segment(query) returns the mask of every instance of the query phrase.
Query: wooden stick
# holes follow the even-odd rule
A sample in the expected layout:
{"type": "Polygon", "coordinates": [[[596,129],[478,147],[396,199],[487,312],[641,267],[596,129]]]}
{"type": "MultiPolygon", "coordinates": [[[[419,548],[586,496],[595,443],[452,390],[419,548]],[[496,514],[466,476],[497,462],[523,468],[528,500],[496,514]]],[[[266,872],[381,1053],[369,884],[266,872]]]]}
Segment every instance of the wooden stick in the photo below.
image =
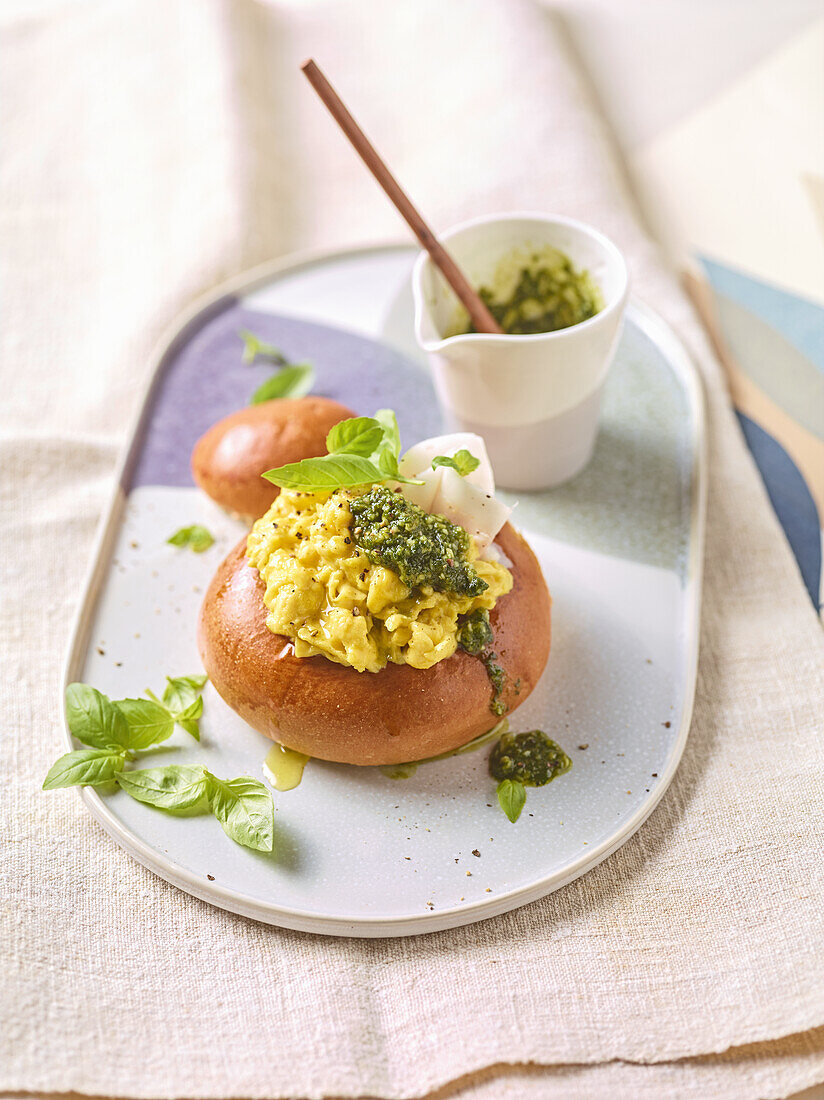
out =
{"type": "Polygon", "coordinates": [[[453,259],[444,248],[389,170],[314,60],[309,59],[301,68],[307,78],[368,168],[429,255],[468,312],[477,332],[501,334],[503,331],[453,259]]]}

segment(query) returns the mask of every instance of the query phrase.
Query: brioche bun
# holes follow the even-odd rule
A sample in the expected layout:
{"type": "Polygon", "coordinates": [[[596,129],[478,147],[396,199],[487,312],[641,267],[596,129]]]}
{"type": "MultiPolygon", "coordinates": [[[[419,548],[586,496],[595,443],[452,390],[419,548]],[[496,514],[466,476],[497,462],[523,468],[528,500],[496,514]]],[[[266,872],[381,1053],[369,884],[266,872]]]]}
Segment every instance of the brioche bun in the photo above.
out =
{"type": "MultiPolygon", "coordinates": [[[[261,733],[287,747],[317,758],[358,765],[393,764],[416,760],[451,751],[492,728],[499,719],[491,712],[492,687],[483,663],[461,650],[426,670],[391,663],[378,673],[360,672],[322,657],[295,658],[290,640],[267,630],[263,581],[245,559],[246,539],[242,540],[219,567],[206,594],[200,614],[198,640],[203,665],[218,693],[240,716],[261,733]]],[[[524,539],[507,523],[495,541],[512,563],[513,591],[500,598],[489,615],[494,635],[493,648],[507,677],[503,698],[510,712],[529,696],[545,667],[550,647],[550,597],[537,559],[524,539]]]]}
{"type": "Polygon", "coordinates": [[[337,422],[355,415],[350,409],[333,400],[317,396],[293,399],[274,399],[236,411],[214,424],[197,442],[191,455],[191,468],[195,482],[217,503],[232,512],[254,519],[265,513],[279,493],[280,489],[260,476],[267,470],[302,459],[326,454],[326,435],[337,422]]]}

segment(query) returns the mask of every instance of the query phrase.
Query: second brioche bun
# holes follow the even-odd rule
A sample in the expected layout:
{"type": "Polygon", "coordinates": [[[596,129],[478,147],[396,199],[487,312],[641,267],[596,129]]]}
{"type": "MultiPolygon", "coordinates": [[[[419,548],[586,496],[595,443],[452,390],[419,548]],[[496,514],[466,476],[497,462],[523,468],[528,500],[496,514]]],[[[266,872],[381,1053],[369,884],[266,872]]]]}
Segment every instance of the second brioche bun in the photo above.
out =
{"type": "Polygon", "coordinates": [[[351,410],[333,400],[316,395],[293,399],[276,399],[238,410],[214,424],[197,442],[191,455],[191,468],[195,482],[217,503],[231,512],[253,519],[265,514],[279,492],[279,488],[261,477],[269,469],[326,453],[326,435],[337,422],[355,415],[351,410]]]}
{"type": "MultiPolygon", "coordinates": [[[[317,758],[359,765],[393,764],[422,759],[451,751],[492,728],[499,719],[491,712],[492,687],[483,663],[461,650],[426,671],[391,663],[378,673],[360,672],[321,657],[295,658],[290,640],[267,630],[263,580],[245,559],[246,539],[242,540],[219,567],[206,594],[199,617],[198,644],[204,667],[219,694],[240,716],[261,733],[287,747],[317,758]]],[[[538,561],[525,540],[507,523],[495,541],[510,561],[514,580],[512,591],[499,599],[490,616],[494,636],[493,647],[507,678],[503,698],[511,713],[532,692],[544,668],[550,649],[550,597],[538,561]]]]}

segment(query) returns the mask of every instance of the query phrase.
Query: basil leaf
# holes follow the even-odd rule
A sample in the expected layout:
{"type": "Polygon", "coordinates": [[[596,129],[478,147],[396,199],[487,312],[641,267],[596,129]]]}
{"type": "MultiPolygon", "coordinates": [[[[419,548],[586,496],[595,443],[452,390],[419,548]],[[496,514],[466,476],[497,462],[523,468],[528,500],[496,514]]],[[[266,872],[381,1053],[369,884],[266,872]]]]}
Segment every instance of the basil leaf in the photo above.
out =
{"type": "Polygon", "coordinates": [[[309,458],[265,472],[262,476],[282,488],[304,491],[334,491],[339,488],[364,486],[391,480],[412,484],[423,484],[403,477],[398,470],[400,442],[396,418],[392,410],[379,410],[375,418],[357,417],[343,421],[333,427],[328,434],[326,442],[330,453],[325,456],[309,458]]]}
{"type": "Polygon", "coordinates": [[[456,452],[454,456],[438,456],[433,459],[431,465],[433,469],[437,467],[448,467],[456,470],[461,477],[464,477],[475,470],[480,464],[480,460],[474,456],[466,449],[461,449],[456,452]]]}
{"type": "Polygon", "coordinates": [[[179,547],[188,547],[197,553],[202,553],[214,544],[214,538],[207,528],[198,524],[182,527],[167,539],[167,543],[179,547]]]}
{"type": "Polygon", "coordinates": [[[498,801],[503,811],[513,824],[517,821],[523,809],[526,799],[526,791],[524,785],[516,780],[504,779],[499,784],[497,790],[498,801]]]}
{"type": "Polygon", "coordinates": [[[244,329],[237,333],[243,342],[242,362],[247,365],[253,363],[258,356],[266,358],[284,366],[288,364],[288,360],[278,348],[263,341],[248,330],[244,329]]]}
{"type": "Polygon", "coordinates": [[[168,708],[151,699],[127,698],[117,703],[128,724],[129,733],[128,748],[134,750],[144,750],[169,738],[174,730],[174,719],[168,708]]]}
{"type": "Polygon", "coordinates": [[[83,743],[101,749],[116,747],[125,748],[129,746],[129,729],[126,720],[115,703],[91,686],[81,683],[71,683],[66,690],[66,715],[69,728],[73,736],[83,743]]]}
{"type": "Polygon", "coordinates": [[[220,780],[210,773],[206,772],[209,782],[209,796],[211,808],[226,834],[238,843],[256,850],[271,852],[274,840],[274,810],[271,796],[263,783],[250,777],[242,777],[229,781],[220,780]]]}
{"type": "Polygon", "coordinates": [[[123,769],[125,762],[125,751],[95,748],[74,751],[60,757],[50,770],[41,789],[48,790],[79,785],[100,785],[111,781],[123,769]]]}
{"type": "Polygon", "coordinates": [[[200,807],[204,812],[210,809],[208,798],[209,783],[204,767],[171,765],[150,769],[125,771],[118,776],[118,784],[135,800],[169,811],[190,811],[200,807]]]}
{"type": "Polygon", "coordinates": [[[340,422],[332,427],[326,437],[326,443],[329,454],[351,454],[370,458],[381,443],[384,437],[384,429],[376,419],[369,417],[355,417],[340,422]]]}
{"type": "Polygon", "coordinates": [[[389,450],[395,455],[396,459],[400,457],[401,446],[399,429],[396,416],[393,410],[389,409],[380,409],[375,414],[375,419],[384,428],[384,448],[389,450]]]}
{"type": "Polygon", "coordinates": [[[250,405],[256,405],[272,399],[302,397],[309,393],[314,383],[315,377],[314,368],[309,364],[297,364],[286,367],[266,380],[255,390],[250,399],[250,405]]]}
{"type": "Polygon", "coordinates": [[[385,449],[379,453],[377,461],[379,468],[386,478],[396,480],[400,477],[397,458],[391,450],[385,449]]]}
{"type": "Polygon", "coordinates": [[[208,679],[207,675],[194,675],[196,676],[167,677],[167,685],[163,694],[163,703],[176,717],[188,708],[198,698],[208,679]]]}
{"type": "Polygon", "coordinates": [[[304,459],[266,472],[261,476],[283,488],[307,491],[333,491],[339,488],[366,485],[385,480],[385,476],[375,464],[362,456],[351,454],[343,454],[304,459]]]}
{"type": "Polygon", "coordinates": [[[188,733],[196,740],[200,741],[199,724],[199,719],[202,715],[204,706],[202,695],[194,700],[192,704],[182,712],[175,716],[175,721],[184,731],[188,733]]]}
{"type": "Polygon", "coordinates": [[[393,480],[403,484],[413,484],[420,485],[424,483],[420,480],[406,478],[399,472],[398,461],[394,453],[388,449],[385,449],[378,454],[378,466],[385,480],[393,480]]]}

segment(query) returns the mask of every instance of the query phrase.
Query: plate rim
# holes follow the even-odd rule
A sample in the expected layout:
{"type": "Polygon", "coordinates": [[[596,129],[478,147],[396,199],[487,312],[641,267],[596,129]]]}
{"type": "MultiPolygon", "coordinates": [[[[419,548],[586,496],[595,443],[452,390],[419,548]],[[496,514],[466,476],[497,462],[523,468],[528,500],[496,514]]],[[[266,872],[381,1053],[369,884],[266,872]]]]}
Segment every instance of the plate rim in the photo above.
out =
{"type": "MultiPolygon", "coordinates": [[[[707,478],[706,410],[703,383],[687,347],[659,313],[633,297],[627,306],[627,316],[658,346],[677,375],[689,400],[692,424],[690,453],[693,473],[689,510],[690,537],[684,577],[685,611],[682,623],[686,638],[685,695],[679,730],[658,783],[616,833],[562,869],[494,897],[415,915],[383,916],[329,916],[260,900],[214,883],[167,858],[122,824],[93,787],[80,787],[77,792],[94,819],[117,844],[142,865],[176,887],[211,905],[272,926],[323,935],[380,938],[423,934],[466,925],[497,916],[548,895],[596,867],[633,836],[654,811],[672,781],[683,754],[692,720],[697,674],[706,518],[707,478]]],[[[92,618],[127,498],[123,488],[136,456],[156,384],[193,323],[228,298],[246,294],[282,276],[333,262],[396,251],[417,254],[415,246],[401,240],[351,247],[302,251],[254,266],[199,296],[165,328],[150,354],[147,375],[114,474],[114,487],[100,520],[72,624],[68,648],[62,671],[60,708],[64,742],[70,751],[75,747],[66,719],[65,692],[86,651],[92,618]]]]}

